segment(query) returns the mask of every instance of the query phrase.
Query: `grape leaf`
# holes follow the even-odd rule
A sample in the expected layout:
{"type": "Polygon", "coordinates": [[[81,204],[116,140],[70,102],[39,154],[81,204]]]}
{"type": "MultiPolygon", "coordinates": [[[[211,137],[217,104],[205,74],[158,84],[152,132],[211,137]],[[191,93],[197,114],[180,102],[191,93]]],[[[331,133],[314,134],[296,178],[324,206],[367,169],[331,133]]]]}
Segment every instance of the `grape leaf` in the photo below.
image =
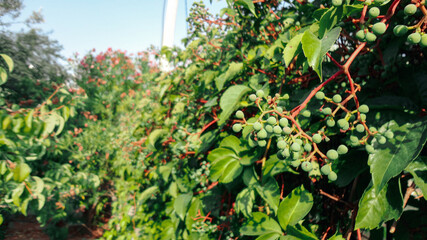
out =
{"type": "Polygon", "coordinates": [[[288,225],[293,225],[297,224],[300,220],[306,216],[311,209],[313,205],[313,197],[311,193],[305,190],[303,184],[293,190],[290,194],[283,199],[279,206],[278,213],[278,217],[280,225],[285,231],[288,225]]]}
{"type": "Polygon", "coordinates": [[[259,212],[255,212],[254,214],[253,212],[252,218],[247,221],[240,229],[240,233],[244,235],[253,236],[255,236],[274,232],[277,233],[281,234],[282,232],[278,223],[273,219],[267,215],[263,213],[259,212]]]}

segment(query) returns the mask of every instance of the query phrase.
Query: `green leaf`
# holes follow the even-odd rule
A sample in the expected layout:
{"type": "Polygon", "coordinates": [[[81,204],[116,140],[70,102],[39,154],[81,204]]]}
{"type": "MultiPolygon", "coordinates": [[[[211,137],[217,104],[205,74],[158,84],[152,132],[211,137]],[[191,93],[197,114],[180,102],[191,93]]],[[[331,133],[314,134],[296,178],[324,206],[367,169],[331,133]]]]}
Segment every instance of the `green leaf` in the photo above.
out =
{"type": "Polygon", "coordinates": [[[388,181],[399,174],[407,167],[409,163],[417,157],[427,140],[427,125],[425,120],[413,123],[407,123],[400,125],[393,120],[382,126],[379,130],[382,133],[390,129],[394,134],[394,138],[389,140],[384,144],[381,145],[374,141],[375,152],[369,155],[368,164],[370,166],[370,170],[374,186],[377,191],[381,191],[388,181]]]}
{"type": "Polygon", "coordinates": [[[308,214],[311,209],[313,205],[313,197],[311,193],[305,190],[303,184],[293,190],[289,195],[284,198],[280,204],[278,211],[278,216],[279,222],[281,226],[285,231],[288,225],[295,225],[308,214]]]}
{"type": "Polygon", "coordinates": [[[299,173],[295,171],[290,167],[282,161],[278,159],[277,155],[276,154],[274,155],[270,155],[269,159],[267,160],[263,169],[263,176],[266,177],[273,177],[278,174],[280,173],[287,172],[291,172],[295,174],[299,174],[299,173]]]}
{"type": "Polygon", "coordinates": [[[255,239],[258,240],[275,240],[279,239],[280,236],[283,236],[281,234],[273,232],[274,233],[270,233],[264,234],[262,235],[255,239]]]}
{"type": "Polygon", "coordinates": [[[13,177],[14,181],[18,182],[22,182],[28,177],[31,172],[31,170],[30,166],[25,163],[18,163],[14,169],[13,170],[13,177]]]}
{"type": "Polygon", "coordinates": [[[4,54],[0,54],[1,57],[3,58],[7,65],[10,73],[11,72],[12,72],[14,68],[14,63],[12,59],[12,57],[11,59],[8,55],[4,54]]]}
{"type": "Polygon", "coordinates": [[[258,183],[254,185],[259,195],[267,202],[274,212],[276,215],[277,213],[280,201],[280,190],[276,180],[273,178],[267,178],[267,179],[263,185],[261,185],[258,183]]]}
{"type": "Polygon", "coordinates": [[[180,194],[175,200],[173,205],[175,211],[181,219],[182,220],[184,220],[185,217],[190,203],[193,196],[193,194],[191,193],[187,193],[185,194],[180,194]]]}
{"type": "Polygon", "coordinates": [[[243,170],[243,167],[238,160],[232,159],[226,166],[223,172],[221,178],[220,176],[219,182],[224,183],[229,183],[231,182],[239,176],[243,170]]]}
{"type": "Polygon", "coordinates": [[[245,188],[237,195],[236,200],[236,211],[237,213],[241,213],[247,218],[251,217],[252,213],[253,206],[255,199],[255,191],[249,188],[245,188]]]}
{"type": "Polygon", "coordinates": [[[330,30],[342,19],[343,15],[343,6],[338,6],[340,7],[332,7],[322,15],[322,16],[319,23],[319,37],[321,38],[330,30]]]}
{"type": "Polygon", "coordinates": [[[1,67],[0,68],[0,85],[4,84],[7,80],[7,73],[5,69],[1,67]]]}
{"type": "Polygon", "coordinates": [[[211,163],[213,165],[222,160],[226,158],[229,159],[229,158],[233,158],[238,159],[238,157],[235,152],[230,149],[224,148],[216,148],[210,152],[207,158],[211,163]]]}
{"type": "Polygon", "coordinates": [[[196,198],[193,198],[192,202],[188,210],[187,216],[185,221],[187,230],[191,231],[194,222],[195,222],[194,218],[196,218],[198,213],[203,214],[203,206],[202,201],[199,200],[201,199],[194,197],[196,198]]]}
{"type": "Polygon", "coordinates": [[[342,29],[340,27],[336,27],[327,33],[321,40],[321,50],[320,54],[321,58],[322,59],[335,43],[339,36],[342,29]]]}
{"type": "Polygon", "coordinates": [[[18,185],[18,187],[13,190],[12,193],[12,202],[18,207],[20,207],[21,203],[21,199],[20,197],[24,191],[24,186],[26,186],[22,183],[23,184],[18,185]]]}
{"type": "Polygon", "coordinates": [[[321,80],[322,78],[322,72],[321,68],[322,56],[320,55],[321,51],[321,40],[320,40],[310,31],[308,30],[303,33],[302,40],[301,39],[303,51],[308,61],[309,65],[318,75],[321,80]]]}
{"type": "Polygon", "coordinates": [[[38,205],[38,210],[41,210],[43,207],[46,201],[46,199],[45,195],[41,194],[37,194],[36,197],[37,195],[38,205]]]}
{"type": "Polygon", "coordinates": [[[158,191],[158,186],[152,186],[148,188],[143,191],[139,197],[139,198],[141,202],[141,203],[145,203],[145,201],[146,201],[154,194],[158,191]]]}
{"type": "Polygon", "coordinates": [[[251,89],[246,86],[242,85],[234,85],[230,87],[223,93],[223,94],[220,100],[220,106],[222,110],[222,112],[219,118],[218,125],[222,125],[227,121],[238,105],[240,101],[244,94],[250,91],[251,89]]]}
{"type": "Polygon", "coordinates": [[[4,220],[2,215],[0,213],[0,226],[1,226],[4,220]]]}
{"type": "Polygon", "coordinates": [[[219,146],[219,147],[226,148],[233,150],[236,154],[238,154],[242,151],[246,149],[246,148],[241,145],[241,143],[240,139],[233,135],[230,135],[222,140],[219,146]]]}
{"type": "Polygon", "coordinates": [[[317,236],[311,232],[310,232],[303,226],[299,224],[295,226],[292,226],[288,225],[286,230],[288,235],[291,236],[298,238],[296,239],[307,240],[318,240],[317,236]]]}
{"type": "Polygon", "coordinates": [[[345,240],[345,239],[342,235],[338,233],[338,230],[333,236],[328,239],[329,240],[345,240]]]}
{"type": "Polygon", "coordinates": [[[301,42],[303,35],[302,33],[293,37],[287,44],[283,52],[283,55],[286,66],[288,67],[293,60],[302,50],[302,46],[301,42]]]}
{"type": "Polygon", "coordinates": [[[41,178],[36,176],[32,176],[32,177],[35,181],[36,182],[35,187],[33,190],[34,193],[41,193],[43,191],[44,187],[44,182],[41,178]]]}
{"type": "Polygon", "coordinates": [[[423,198],[427,200],[427,157],[421,156],[420,156],[412,162],[406,167],[405,171],[409,171],[414,178],[414,179],[416,186],[419,187],[423,194],[423,198]]]}
{"type": "Polygon", "coordinates": [[[240,229],[240,233],[243,235],[254,236],[275,232],[276,233],[282,234],[281,228],[280,227],[278,223],[273,219],[264,213],[259,212],[255,212],[254,214],[253,212],[252,218],[247,221],[240,229]]]}
{"type": "Polygon", "coordinates": [[[148,137],[148,142],[149,146],[150,146],[155,149],[155,146],[158,141],[165,135],[169,132],[168,131],[163,129],[156,129],[152,131],[148,137]]]}
{"type": "Polygon", "coordinates": [[[365,191],[362,196],[359,202],[359,206],[355,224],[356,229],[362,228],[369,229],[374,229],[380,227],[382,223],[387,221],[393,219],[397,220],[400,216],[402,212],[403,208],[403,200],[400,188],[400,184],[396,178],[394,181],[390,181],[382,190],[378,192],[373,186],[369,186],[365,191]]]}
{"type": "Polygon", "coordinates": [[[242,71],[243,67],[243,63],[240,63],[232,62],[226,72],[223,73],[215,79],[216,86],[219,92],[220,91],[222,90],[225,83],[231,80],[242,71]]]}
{"type": "Polygon", "coordinates": [[[22,202],[19,208],[20,208],[21,213],[25,216],[27,216],[27,211],[28,205],[31,199],[32,198],[28,198],[23,201],[22,202]]]}
{"type": "Polygon", "coordinates": [[[251,11],[252,14],[256,17],[257,17],[257,15],[255,11],[255,7],[252,0],[237,0],[235,3],[235,4],[243,6],[247,9],[251,11]]]}

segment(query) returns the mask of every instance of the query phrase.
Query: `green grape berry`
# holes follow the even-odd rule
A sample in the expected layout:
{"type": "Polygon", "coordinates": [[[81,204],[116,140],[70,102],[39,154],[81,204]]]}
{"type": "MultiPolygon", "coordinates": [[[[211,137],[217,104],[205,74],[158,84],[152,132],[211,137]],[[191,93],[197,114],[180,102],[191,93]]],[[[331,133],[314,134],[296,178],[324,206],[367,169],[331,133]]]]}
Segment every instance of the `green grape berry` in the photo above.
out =
{"type": "Polygon", "coordinates": [[[236,131],[236,133],[241,131],[242,129],[242,125],[238,123],[234,124],[232,128],[235,133],[236,131]]]}
{"type": "Polygon", "coordinates": [[[277,107],[276,110],[281,113],[283,113],[283,108],[281,107],[277,107]]]}
{"type": "Polygon", "coordinates": [[[332,0],[332,5],[336,7],[343,5],[342,4],[342,0],[332,0]]]}
{"type": "Polygon", "coordinates": [[[277,147],[280,149],[285,149],[287,145],[286,141],[281,140],[283,141],[278,141],[277,143],[277,147]]]}
{"type": "Polygon", "coordinates": [[[322,136],[319,134],[314,134],[312,138],[313,142],[317,143],[317,144],[321,142],[322,140],[322,136]]]}
{"type": "Polygon", "coordinates": [[[255,122],[253,126],[254,130],[258,131],[262,129],[262,124],[259,122],[255,122]]]}
{"type": "Polygon", "coordinates": [[[302,112],[302,116],[306,117],[310,117],[311,116],[311,112],[308,110],[306,110],[302,112]]]}
{"type": "Polygon", "coordinates": [[[273,132],[276,134],[281,134],[282,132],[282,128],[279,126],[277,125],[273,127],[273,132]]]}
{"type": "Polygon", "coordinates": [[[368,32],[366,34],[366,38],[367,42],[372,42],[376,41],[377,37],[374,33],[368,32]]]}
{"type": "Polygon", "coordinates": [[[331,168],[330,164],[324,164],[326,165],[322,166],[320,170],[322,174],[327,175],[331,172],[331,168]]]}
{"type": "Polygon", "coordinates": [[[312,145],[308,143],[307,142],[304,146],[304,150],[307,152],[311,152],[312,150],[312,145]]]}
{"type": "Polygon", "coordinates": [[[267,141],[265,140],[260,140],[259,139],[258,144],[260,147],[265,147],[267,143],[267,141]]]}
{"type": "Polygon", "coordinates": [[[282,155],[286,157],[287,158],[288,156],[289,158],[291,154],[290,153],[289,148],[285,148],[282,152],[282,155]]]}
{"type": "Polygon", "coordinates": [[[295,140],[295,142],[302,146],[303,145],[303,141],[302,140],[298,138],[298,139],[295,140]]]}
{"type": "Polygon", "coordinates": [[[407,40],[409,43],[414,44],[418,44],[421,40],[421,34],[417,32],[416,32],[414,33],[413,33],[409,35],[408,34],[407,40]]]}
{"type": "Polygon", "coordinates": [[[409,4],[405,6],[404,10],[404,14],[408,16],[410,16],[416,13],[417,9],[416,5],[414,4],[409,4]]]}
{"type": "Polygon", "coordinates": [[[402,36],[405,35],[408,31],[408,27],[404,25],[396,25],[393,30],[394,35],[400,37],[398,36],[402,36]]]}
{"type": "Polygon", "coordinates": [[[379,16],[380,12],[380,9],[377,7],[374,7],[370,8],[370,9],[368,13],[371,18],[375,18],[379,16]]]}
{"type": "Polygon", "coordinates": [[[327,159],[334,160],[338,159],[339,154],[338,153],[336,150],[332,149],[330,149],[326,154],[326,156],[329,158],[327,159]]]}
{"type": "Polygon", "coordinates": [[[301,167],[303,171],[308,172],[312,170],[313,168],[312,164],[310,163],[312,162],[305,161],[301,163],[301,167]]]}
{"type": "Polygon", "coordinates": [[[358,40],[362,42],[365,41],[366,37],[365,31],[364,30],[360,30],[356,32],[356,35],[355,35],[358,40]]]}
{"type": "Polygon", "coordinates": [[[339,119],[337,122],[337,123],[340,129],[341,128],[343,130],[347,130],[349,128],[349,124],[347,120],[345,119],[339,119]]]}
{"type": "Polygon", "coordinates": [[[244,117],[244,113],[240,110],[238,110],[235,114],[236,118],[241,119],[245,118],[244,117]]]}
{"type": "Polygon", "coordinates": [[[249,100],[252,101],[256,101],[257,97],[256,94],[250,94],[249,96],[249,100]]]}
{"type": "Polygon", "coordinates": [[[420,46],[423,47],[427,47],[427,34],[423,34],[421,37],[421,41],[419,43],[420,46]]]}
{"type": "Polygon", "coordinates": [[[291,134],[292,133],[292,129],[289,127],[284,127],[283,130],[283,132],[287,135],[291,134]]]}
{"type": "Polygon", "coordinates": [[[378,22],[373,25],[372,30],[375,35],[381,35],[385,33],[386,29],[386,24],[382,22],[378,22]]]}
{"type": "Polygon", "coordinates": [[[292,157],[295,161],[296,160],[300,158],[300,153],[298,152],[293,152],[292,157]]]}
{"type": "Polygon", "coordinates": [[[291,165],[296,168],[300,166],[301,162],[300,160],[295,160],[291,162],[291,165]]]}
{"type": "Polygon", "coordinates": [[[301,149],[301,145],[296,142],[294,142],[291,146],[291,150],[295,152],[299,152],[301,149]]]}
{"type": "Polygon", "coordinates": [[[276,123],[276,118],[272,116],[268,118],[267,121],[268,124],[273,125],[276,123]]]}
{"type": "Polygon", "coordinates": [[[337,179],[337,174],[335,172],[331,171],[328,175],[328,179],[331,181],[336,181],[337,179]]]}
{"type": "Polygon", "coordinates": [[[335,103],[340,103],[342,101],[342,97],[338,94],[335,94],[332,99],[335,103]]]}
{"type": "Polygon", "coordinates": [[[331,108],[327,107],[322,109],[322,113],[326,114],[324,115],[328,115],[332,114],[332,112],[331,108]]]}
{"type": "Polygon", "coordinates": [[[386,138],[391,139],[394,137],[394,133],[391,131],[386,131],[384,134],[384,135],[386,138]]]}
{"type": "Polygon", "coordinates": [[[368,152],[366,153],[373,154],[375,150],[374,149],[372,145],[368,145],[368,143],[365,147],[365,150],[368,152]]]}
{"type": "Polygon", "coordinates": [[[366,120],[366,114],[361,113],[360,116],[361,120],[364,121],[366,120]]]}
{"type": "Polygon", "coordinates": [[[357,124],[356,127],[356,131],[360,133],[363,133],[365,131],[365,127],[361,124],[357,124]]]}
{"type": "Polygon", "coordinates": [[[319,100],[323,100],[325,96],[325,94],[321,91],[320,91],[315,94],[315,98],[319,100]]]}
{"type": "Polygon", "coordinates": [[[265,129],[261,129],[258,133],[257,136],[262,139],[267,138],[267,134],[268,135],[266,130],[265,129]]]}
{"type": "Polygon", "coordinates": [[[257,90],[256,92],[256,96],[259,97],[263,97],[265,93],[264,92],[264,91],[260,89],[261,90],[257,90]]]}
{"type": "Polygon", "coordinates": [[[326,123],[328,127],[334,127],[336,123],[335,122],[332,118],[330,119],[328,119],[326,123]]]}
{"type": "Polygon", "coordinates": [[[382,136],[380,136],[380,138],[379,136],[377,140],[379,144],[385,144],[386,142],[386,137],[382,136]]]}
{"type": "Polygon", "coordinates": [[[338,154],[342,155],[348,153],[348,149],[347,146],[343,145],[340,145],[337,149],[338,154]]]}
{"type": "Polygon", "coordinates": [[[371,127],[370,126],[369,131],[373,132],[377,132],[377,129],[375,127],[371,127]]]}
{"type": "Polygon", "coordinates": [[[272,133],[273,131],[273,126],[269,125],[267,125],[266,124],[265,129],[268,133],[272,133]]]}
{"type": "Polygon", "coordinates": [[[367,105],[363,104],[364,105],[360,105],[358,109],[360,113],[365,113],[365,114],[369,112],[369,107],[367,105]]]}
{"type": "Polygon", "coordinates": [[[281,118],[279,121],[279,125],[283,127],[289,126],[288,125],[288,119],[286,118],[281,118]]]}

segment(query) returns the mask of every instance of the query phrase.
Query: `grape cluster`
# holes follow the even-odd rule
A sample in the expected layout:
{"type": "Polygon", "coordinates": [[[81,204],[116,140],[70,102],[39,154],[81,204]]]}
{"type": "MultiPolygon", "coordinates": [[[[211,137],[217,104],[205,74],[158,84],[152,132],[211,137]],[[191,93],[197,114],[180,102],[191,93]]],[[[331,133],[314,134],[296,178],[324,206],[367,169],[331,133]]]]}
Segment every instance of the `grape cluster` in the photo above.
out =
{"type": "Polygon", "coordinates": [[[190,179],[200,183],[201,189],[201,190],[206,191],[207,189],[207,185],[208,181],[207,180],[209,176],[210,172],[209,167],[210,169],[210,163],[205,161],[203,161],[200,168],[195,171],[191,172],[190,179]]]}
{"type": "MultiPolygon", "coordinates": [[[[426,28],[422,25],[426,23],[422,19],[419,23],[412,26],[400,25],[396,25],[393,29],[393,31],[394,35],[399,37],[404,36],[410,31],[414,31],[408,35],[407,38],[407,42],[411,44],[418,44],[422,47],[427,47],[427,35],[421,30],[426,28]]],[[[416,14],[418,9],[417,5],[411,3],[411,4],[406,5],[404,8],[404,13],[408,18],[416,14]]]]}
{"type": "MultiPolygon", "coordinates": [[[[371,7],[368,12],[369,19],[361,25],[359,32],[358,30],[355,35],[358,40],[362,42],[372,42],[376,41],[377,37],[385,33],[387,28],[386,24],[383,22],[377,22],[371,25],[372,21],[374,21],[380,14],[380,9],[377,7],[371,7]]],[[[369,4],[366,1],[365,2],[365,4],[369,4]]]]}
{"type": "Polygon", "coordinates": [[[376,129],[369,129],[365,124],[366,116],[370,108],[366,105],[360,105],[357,110],[352,111],[348,110],[345,106],[348,99],[343,99],[342,95],[336,94],[330,98],[326,96],[324,92],[318,91],[313,97],[320,102],[322,107],[317,109],[313,112],[305,108],[301,110],[297,116],[292,116],[292,111],[288,111],[279,104],[281,100],[286,100],[290,97],[288,95],[282,96],[278,95],[264,97],[264,91],[258,90],[256,93],[249,96],[249,100],[255,103],[261,112],[257,119],[246,120],[244,112],[239,110],[235,113],[236,123],[232,127],[234,132],[249,131],[247,138],[251,147],[267,147],[276,149],[278,158],[288,165],[295,168],[299,168],[308,173],[309,177],[318,177],[322,175],[326,175],[331,182],[337,180],[337,174],[333,172],[331,166],[333,162],[349,151],[347,145],[340,145],[335,149],[328,149],[325,154],[319,149],[318,144],[329,141],[324,129],[329,128],[342,132],[351,132],[350,140],[351,140],[350,146],[357,146],[361,144],[366,144],[370,136],[374,136],[377,142],[383,142],[385,137],[377,133],[376,129]],[[322,128],[315,133],[305,132],[301,127],[300,122],[312,118],[312,114],[323,116],[325,120],[322,128]],[[266,100],[268,104],[260,104],[266,100]]]}
{"type": "Polygon", "coordinates": [[[192,225],[192,231],[195,232],[202,234],[208,234],[217,231],[218,226],[217,225],[212,223],[209,221],[205,221],[199,220],[201,221],[194,221],[192,225]]]}

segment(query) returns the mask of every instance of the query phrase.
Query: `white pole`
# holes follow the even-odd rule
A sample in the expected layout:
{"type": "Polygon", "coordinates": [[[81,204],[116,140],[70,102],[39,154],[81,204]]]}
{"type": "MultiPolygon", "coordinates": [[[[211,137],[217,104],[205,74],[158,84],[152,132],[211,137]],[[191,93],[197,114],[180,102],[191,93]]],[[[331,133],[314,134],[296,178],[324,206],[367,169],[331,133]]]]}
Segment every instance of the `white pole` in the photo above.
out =
{"type": "MultiPolygon", "coordinates": [[[[162,47],[166,46],[167,47],[173,47],[175,30],[177,12],[178,8],[178,4],[179,0],[165,0],[166,2],[166,6],[164,14],[163,28],[162,39],[162,47]]],[[[170,71],[172,67],[171,67],[169,63],[164,56],[161,59],[161,66],[160,66],[162,71],[170,71]]]]}

